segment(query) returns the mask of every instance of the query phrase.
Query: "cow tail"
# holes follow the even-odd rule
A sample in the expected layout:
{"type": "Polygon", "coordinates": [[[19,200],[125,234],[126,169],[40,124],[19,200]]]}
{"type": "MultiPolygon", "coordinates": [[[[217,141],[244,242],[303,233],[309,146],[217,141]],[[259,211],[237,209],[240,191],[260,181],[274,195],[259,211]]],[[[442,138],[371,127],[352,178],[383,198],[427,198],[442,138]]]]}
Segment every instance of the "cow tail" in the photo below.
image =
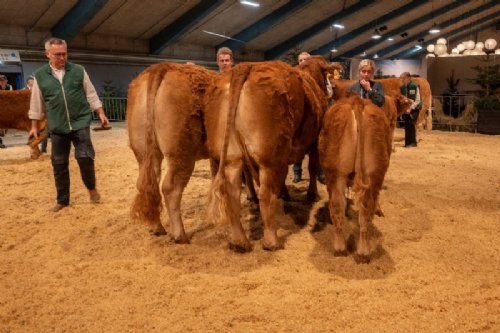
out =
{"type": "Polygon", "coordinates": [[[156,226],[160,225],[160,216],[162,208],[161,202],[162,201],[159,184],[161,173],[161,167],[160,167],[162,155],[157,143],[154,127],[154,105],[157,92],[166,70],[161,69],[151,72],[148,79],[146,112],[147,116],[145,129],[146,143],[144,154],[142,161],[139,165],[139,176],[137,182],[138,193],[135,198],[131,210],[132,218],[142,221],[152,226],[156,226]]]}
{"type": "Polygon", "coordinates": [[[433,121],[432,116],[433,118],[432,111],[432,92],[429,88],[429,94],[428,107],[426,111],[425,124],[426,124],[425,129],[429,131],[432,130],[432,123],[433,121]]]}
{"type": "Polygon", "coordinates": [[[239,102],[242,88],[251,70],[251,64],[241,64],[232,69],[229,96],[229,106],[226,125],[224,131],[224,135],[223,144],[221,149],[219,167],[211,186],[208,198],[207,216],[216,223],[221,224],[226,224],[230,222],[232,217],[237,218],[235,209],[231,206],[230,198],[227,191],[226,180],[225,167],[231,132],[235,130],[235,121],[237,109],[239,102]]]}
{"type": "Polygon", "coordinates": [[[365,153],[365,141],[364,116],[364,102],[360,100],[361,104],[357,105],[358,112],[355,111],[356,120],[357,122],[358,140],[356,156],[355,175],[355,192],[357,195],[356,201],[359,207],[366,209],[369,207],[365,207],[365,200],[362,199],[368,195],[367,190],[368,192],[370,185],[370,181],[368,177],[366,172],[365,153]]]}

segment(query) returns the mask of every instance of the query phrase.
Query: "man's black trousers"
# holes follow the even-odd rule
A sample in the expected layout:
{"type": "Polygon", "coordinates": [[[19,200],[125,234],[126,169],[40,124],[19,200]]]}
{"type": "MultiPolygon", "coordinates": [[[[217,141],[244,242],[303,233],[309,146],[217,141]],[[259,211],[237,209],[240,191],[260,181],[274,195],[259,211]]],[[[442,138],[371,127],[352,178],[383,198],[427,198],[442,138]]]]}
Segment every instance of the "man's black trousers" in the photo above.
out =
{"type": "Polygon", "coordinates": [[[408,146],[414,144],[416,145],[417,141],[416,140],[416,124],[418,119],[419,113],[420,110],[416,109],[418,110],[413,110],[409,113],[411,114],[405,113],[404,113],[402,117],[403,117],[405,129],[405,146],[408,146]]]}
{"type": "Polygon", "coordinates": [[[57,193],[57,203],[68,206],[70,198],[70,186],[69,163],[69,158],[72,142],[75,149],[75,157],[79,166],[82,179],[87,189],[94,190],[96,185],[94,163],[95,153],[90,136],[90,127],[85,128],[73,131],[67,134],[50,133],[52,145],[52,153],[51,157],[57,193]]]}

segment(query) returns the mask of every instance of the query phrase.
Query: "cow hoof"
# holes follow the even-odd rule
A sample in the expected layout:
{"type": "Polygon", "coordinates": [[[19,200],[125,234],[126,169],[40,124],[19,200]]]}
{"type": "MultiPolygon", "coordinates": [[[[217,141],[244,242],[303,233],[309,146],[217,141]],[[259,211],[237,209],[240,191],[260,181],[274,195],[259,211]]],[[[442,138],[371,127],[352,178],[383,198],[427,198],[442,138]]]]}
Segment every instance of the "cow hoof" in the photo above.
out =
{"type": "Polygon", "coordinates": [[[262,248],[267,251],[275,251],[283,249],[284,247],[283,245],[279,243],[271,245],[269,245],[265,243],[263,243],[262,248]]]}
{"type": "Polygon", "coordinates": [[[229,249],[235,252],[240,253],[244,253],[251,252],[252,250],[252,246],[250,243],[238,244],[237,244],[230,242],[229,245],[229,249]]]}
{"type": "Polygon", "coordinates": [[[371,259],[369,255],[360,254],[356,254],[354,257],[356,263],[361,264],[369,264],[371,259]]]}
{"type": "Polygon", "coordinates": [[[189,239],[185,236],[183,237],[179,237],[175,238],[174,236],[173,240],[175,244],[190,244],[190,243],[189,239]]]}
{"type": "Polygon", "coordinates": [[[155,236],[162,236],[167,234],[166,230],[164,229],[163,225],[159,224],[154,227],[149,231],[155,236]]]}
{"type": "Polygon", "coordinates": [[[343,249],[345,250],[334,250],[334,256],[337,257],[346,257],[348,254],[347,250],[343,249]]]}

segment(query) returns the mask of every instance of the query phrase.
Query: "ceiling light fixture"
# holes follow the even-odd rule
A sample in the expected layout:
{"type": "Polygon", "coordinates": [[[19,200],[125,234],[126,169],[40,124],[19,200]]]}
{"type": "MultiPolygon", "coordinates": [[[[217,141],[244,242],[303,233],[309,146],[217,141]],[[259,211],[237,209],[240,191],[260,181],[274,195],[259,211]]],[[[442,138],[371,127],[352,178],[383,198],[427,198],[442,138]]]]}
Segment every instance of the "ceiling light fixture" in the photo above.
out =
{"type": "Polygon", "coordinates": [[[203,30],[202,31],[202,32],[219,37],[223,38],[237,41],[242,43],[246,43],[244,41],[237,39],[221,34],[209,31],[203,30]]]}
{"type": "Polygon", "coordinates": [[[382,37],[378,29],[375,29],[374,34],[370,37],[373,39],[380,39],[382,37]]]}
{"type": "Polygon", "coordinates": [[[255,7],[260,7],[260,4],[256,2],[243,0],[240,0],[240,3],[244,5],[255,7]]]}
{"type": "Polygon", "coordinates": [[[440,33],[440,31],[439,27],[435,22],[434,25],[429,29],[429,33],[434,34],[440,33]]]}
{"type": "Polygon", "coordinates": [[[335,53],[339,51],[335,48],[334,48],[330,50],[332,51],[330,52],[335,53]]]}
{"type": "Polygon", "coordinates": [[[344,29],[345,27],[345,26],[341,24],[336,23],[332,25],[334,26],[332,27],[339,29],[344,29]]]}
{"type": "Polygon", "coordinates": [[[387,39],[388,41],[392,41],[395,39],[391,37],[388,37],[387,39]]]}
{"type": "Polygon", "coordinates": [[[373,59],[378,59],[379,58],[378,54],[375,54],[373,57],[373,59]]]}

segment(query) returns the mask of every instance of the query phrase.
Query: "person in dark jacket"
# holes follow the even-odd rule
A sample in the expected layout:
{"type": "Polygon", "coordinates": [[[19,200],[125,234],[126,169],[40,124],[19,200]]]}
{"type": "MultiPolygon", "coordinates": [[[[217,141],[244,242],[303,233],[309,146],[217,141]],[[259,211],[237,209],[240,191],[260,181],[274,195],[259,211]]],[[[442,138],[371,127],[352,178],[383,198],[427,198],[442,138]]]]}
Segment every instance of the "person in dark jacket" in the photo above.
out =
{"type": "MultiPolygon", "coordinates": [[[[7,90],[12,91],[13,89],[13,87],[7,83],[8,81],[6,76],[2,74],[0,74],[0,90],[7,90]]],[[[6,148],[6,147],[3,143],[2,135],[4,137],[6,130],[0,129],[0,148],[6,148]]]]}
{"type": "Polygon", "coordinates": [[[12,91],[13,89],[12,85],[8,84],[8,80],[6,76],[2,74],[0,74],[0,90],[7,90],[12,91]]]}
{"type": "Polygon", "coordinates": [[[93,111],[98,113],[102,126],[107,126],[109,122],[104,113],[101,102],[85,70],[82,66],[67,62],[67,44],[63,39],[51,38],[45,43],[46,55],[50,62],[35,71],[30,103],[29,118],[33,120],[29,137],[39,137],[39,121],[46,117],[48,129],[51,136],[52,148],[51,159],[57,193],[57,203],[51,210],[56,212],[69,205],[70,191],[69,158],[71,143],[75,148],[75,157],[78,163],[82,179],[89,192],[91,202],[96,203],[100,202],[100,195],[96,188],[96,184],[94,164],[95,153],[90,136],[90,126],[93,111]]]}
{"type": "Polygon", "coordinates": [[[409,72],[405,72],[400,75],[400,79],[402,80],[402,84],[400,88],[401,94],[414,101],[413,102],[409,110],[404,113],[402,117],[404,121],[405,133],[405,147],[417,147],[416,132],[416,124],[422,104],[420,96],[419,85],[411,80],[411,76],[409,72]]]}
{"type": "MultiPolygon", "coordinates": [[[[294,175],[293,182],[296,183],[302,181],[302,163],[303,159],[298,162],[293,164],[293,169],[294,175]]],[[[298,56],[298,63],[300,64],[306,60],[307,59],[311,57],[311,55],[307,52],[301,52],[298,56]]]]}
{"type": "Polygon", "coordinates": [[[360,95],[361,98],[368,98],[376,105],[380,107],[384,105],[385,100],[383,87],[381,83],[373,81],[373,76],[375,72],[375,63],[371,60],[365,59],[360,62],[358,67],[359,75],[359,81],[351,86],[347,91],[353,93],[360,95]]]}

